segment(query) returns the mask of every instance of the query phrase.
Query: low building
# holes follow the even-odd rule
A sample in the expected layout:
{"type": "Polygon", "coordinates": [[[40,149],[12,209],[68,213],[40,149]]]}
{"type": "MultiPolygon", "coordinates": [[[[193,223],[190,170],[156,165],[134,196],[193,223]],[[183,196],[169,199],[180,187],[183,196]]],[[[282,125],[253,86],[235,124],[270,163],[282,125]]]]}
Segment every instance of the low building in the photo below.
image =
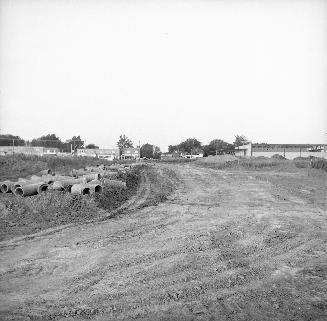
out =
{"type": "Polygon", "coordinates": [[[59,148],[40,147],[28,146],[0,146],[0,155],[9,155],[16,154],[35,155],[40,156],[47,155],[51,155],[56,156],[60,152],[59,148]]]}
{"type": "Polygon", "coordinates": [[[78,150],[77,148],[76,154],[77,156],[86,157],[97,157],[97,149],[91,149],[79,148],[78,150]]]}
{"type": "Polygon", "coordinates": [[[188,154],[183,154],[182,156],[183,158],[192,159],[201,158],[203,157],[203,153],[195,154],[190,154],[186,153],[188,154]]]}
{"type": "Polygon", "coordinates": [[[160,157],[161,157],[162,160],[171,159],[173,158],[173,154],[171,153],[162,153],[160,157]]]}
{"type": "Polygon", "coordinates": [[[251,156],[251,144],[246,144],[248,145],[238,146],[240,147],[235,147],[235,156],[239,156],[243,157],[247,156],[251,156]]]}
{"type": "Polygon", "coordinates": [[[59,148],[52,148],[44,147],[43,150],[43,155],[59,155],[57,154],[61,151],[60,150],[59,148]]]}
{"type": "Polygon", "coordinates": [[[123,148],[121,154],[120,159],[125,160],[132,160],[139,159],[140,155],[139,153],[139,149],[137,148],[123,148]]]}
{"type": "Polygon", "coordinates": [[[270,157],[276,154],[280,155],[288,159],[293,159],[297,157],[307,157],[311,156],[318,157],[327,158],[327,144],[257,144],[259,143],[251,144],[235,147],[235,155],[238,156],[250,157],[251,156],[257,157],[259,156],[270,157]]]}
{"type": "Polygon", "coordinates": [[[119,150],[118,148],[116,149],[98,149],[97,152],[98,158],[101,159],[111,160],[118,159],[119,157],[119,150]]]}

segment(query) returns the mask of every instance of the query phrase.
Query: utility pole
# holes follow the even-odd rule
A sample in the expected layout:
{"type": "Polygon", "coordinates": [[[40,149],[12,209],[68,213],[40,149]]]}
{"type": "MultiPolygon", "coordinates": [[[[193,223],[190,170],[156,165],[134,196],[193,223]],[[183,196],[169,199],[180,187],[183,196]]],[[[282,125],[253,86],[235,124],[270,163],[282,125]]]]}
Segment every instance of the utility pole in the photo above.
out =
{"type": "Polygon", "coordinates": [[[139,142],[139,162],[141,160],[140,155],[140,148],[141,150],[140,139],[139,142]]]}

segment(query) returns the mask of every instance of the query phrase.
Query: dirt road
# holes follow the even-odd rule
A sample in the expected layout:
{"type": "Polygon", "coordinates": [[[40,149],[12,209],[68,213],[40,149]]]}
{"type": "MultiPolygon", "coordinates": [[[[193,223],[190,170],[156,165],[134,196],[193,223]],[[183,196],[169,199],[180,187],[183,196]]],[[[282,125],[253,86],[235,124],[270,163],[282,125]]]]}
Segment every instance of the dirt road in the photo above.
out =
{"type": "MultiPolygon", "coordinates": [[[[327,213],[323,187],[327,176],[311,179],[311,188],[303,189],[302,183],[306,172],[272,174],[239,171],[206,169],[190,165],[156,165],[159,170],[168,167],[175,172],[179,182],[176,190],[167,201],[158,205],[133,210],[106,221],[68,227],[33,237],[0,242],[0,320],[9,320],[163,320],[327,320],[327,213]],[[291,187],[284,182],[289,182],[288,178],[295,180],[291,187]]],[[[140,199],[148,194],[148,186],[141,191],[135,204],[140,205],[140,199]]]]}

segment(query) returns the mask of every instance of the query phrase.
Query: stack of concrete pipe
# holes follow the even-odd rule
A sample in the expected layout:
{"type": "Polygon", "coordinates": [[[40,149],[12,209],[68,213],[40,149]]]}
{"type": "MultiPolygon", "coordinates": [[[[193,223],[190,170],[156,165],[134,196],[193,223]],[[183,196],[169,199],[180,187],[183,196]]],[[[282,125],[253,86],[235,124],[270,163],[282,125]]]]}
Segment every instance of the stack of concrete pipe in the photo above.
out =
{"type": "Polygon", "coordinates": [[[1,192],[6,193],[12,193],[17,196],[28,196],[35,195],[42,192],[47,190],[49,186],[49,185],[40,180],[29,180],[19,179],[18,182],[13,182],[9,181],[1,182],[0,185],[1,192]]]}
{"type": "Polygon", "coordinates": [[[95,167],[90,166],[79,170],[73,170],[70,172],[70,176],[60,175],[56,175],[50,170],[44,170],[38,173],[40,175],[33,175],[29,178],[19,178],[17,182],[13,182],[9,180],[0,182],[0,191],[3,193],[12,193],[17,196],[29,196],[38,194],[49,189],[74,193],[84,195],[102,192],[103,185],[112,186],[118,186],[126,189],[126,183],[121,181],[112,179],[117,173],[125,173],[132,167],[128,165],[113,164],[108,166],[102,165],[95,167]]]}

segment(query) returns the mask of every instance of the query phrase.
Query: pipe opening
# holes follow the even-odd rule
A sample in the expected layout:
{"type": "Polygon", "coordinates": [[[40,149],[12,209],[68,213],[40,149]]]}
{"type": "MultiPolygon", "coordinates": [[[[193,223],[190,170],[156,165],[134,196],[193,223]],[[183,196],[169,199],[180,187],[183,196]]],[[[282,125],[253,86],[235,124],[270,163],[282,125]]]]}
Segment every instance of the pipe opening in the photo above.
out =
{"type": "Polygon", "coordinates": [[[2,193],[7,193],[8,188],[7,184],[1,184],[1,187],[0,188],[2,193]]]}
{"type": "Polygon", "coordinates": [[[48,186],[46,185],[41,185],[39,191],[40,192],[45,192],[48,188],[48,186]]]}
{"type": "Polygon", "coordinates": [[[14,190],[17,188],[21,188],[21,184],[14,184],[13,189],[14,190]]]}
{"type": "Polygon", "coordinates": [[[84,188],[82,191],[82,195],[89,195],[90,193],[90,189],[88,188],[84,188]]]}
{"type": "Polygon", "coordinates": [[[94,189],[95,193],[101,193],[102,191],[102,187],[100,185],[96,185],[94,189]]]}
{"type": "Polygon", "coordinates": [[[17,196],[23,196],[24,193],[22,188],[21,187],[17,187],[14,191],[14,194],[17,196]]]}

